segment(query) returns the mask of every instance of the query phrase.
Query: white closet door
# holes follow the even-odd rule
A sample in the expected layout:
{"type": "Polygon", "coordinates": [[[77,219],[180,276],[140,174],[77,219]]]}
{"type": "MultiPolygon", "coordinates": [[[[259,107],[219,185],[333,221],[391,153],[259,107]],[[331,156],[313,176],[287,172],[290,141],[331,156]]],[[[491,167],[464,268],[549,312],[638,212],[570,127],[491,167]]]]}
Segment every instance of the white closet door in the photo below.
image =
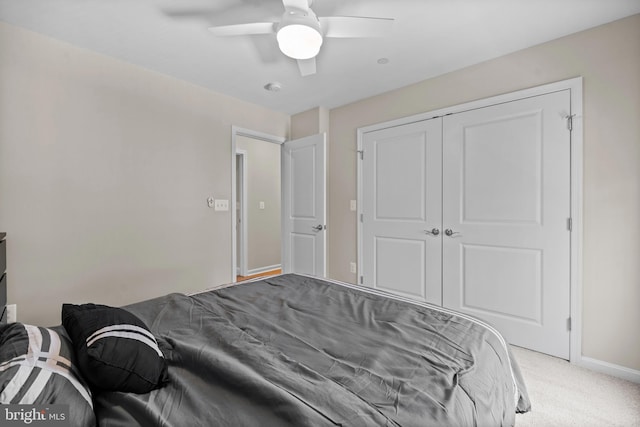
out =
{"type": "Polygon", "coordinates": [[[570,213],[570,134],[565,117],[570,110],[570,92],[566,90],[452,115],[444,117],[443,126],[443,228],[451,230],[452,235],[443,234],[443,300],[445,306],[482,318],[494,325],[510,343],[564,358],[569,359],[570,273],[570,232],[568,228],[570,213]]]}
{"type": "Polygon", "coordinates": [[[362,199],[362,217],[363,284],[424,301],[441,304],[441,239],[439,233],[441,226],[441,119],[433,119],[416,123],[374,131],[364,135],[362,147],[363,152],[362,167],[363,190],[362,199]]]}
{"type": "Polygon", "coordinates": [[[326,137],[324,133],[284,142],[282,154],[283,200],[283,272],[308,274],[320,277],[326,277],[326,137]]]}

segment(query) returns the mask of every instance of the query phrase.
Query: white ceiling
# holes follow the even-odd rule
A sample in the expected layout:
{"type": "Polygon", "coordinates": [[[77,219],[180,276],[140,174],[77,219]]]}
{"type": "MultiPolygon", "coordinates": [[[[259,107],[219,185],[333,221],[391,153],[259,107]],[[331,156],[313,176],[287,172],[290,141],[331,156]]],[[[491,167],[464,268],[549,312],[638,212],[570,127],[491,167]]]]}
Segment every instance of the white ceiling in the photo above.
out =
{"type": "Polygon", "coordinates": [[[326,39],[317,60],[317,75],[300,77],[296,62],[280,53],[274,35],[262,35],[219,38],[207,31],[208,26],[260,21],[278,21],[284,11],[281,0],[0,0],[0,20],[40,33],[238,98],[276,110],[292,114],[318,106],[332,108],[442,74],[640,12],[640,0],[314,0],[312,7],[318,16],[341,15],[395,18],[393,29],[385,38],[363,39],[326,39]],[[269,82],[279,82],[283,86],[279,92],[268,92],[262,87],[269,82]],[[377,64],[379,58],[388,58],[388,64],[377,64]]]}

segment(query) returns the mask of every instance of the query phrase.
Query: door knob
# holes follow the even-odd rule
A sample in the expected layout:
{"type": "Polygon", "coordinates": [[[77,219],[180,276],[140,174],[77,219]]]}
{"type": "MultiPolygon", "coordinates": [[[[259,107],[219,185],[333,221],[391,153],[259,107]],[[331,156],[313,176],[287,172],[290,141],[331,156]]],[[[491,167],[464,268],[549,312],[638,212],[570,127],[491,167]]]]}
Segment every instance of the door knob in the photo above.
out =
{"type": "Polygon", "coordinates": [[[460,234],[460,232],[457,232],[450,229],[446,229],[445,232],[446,235],[450,237],[451,236],[455,235],[456,234],[460,234]]]}
{"type": "Polygon", "coordinates": [[[324,226],[320,224],[311,228],[314,228],[312,229],[318,232],[323,230],[324,228],[324,226]]]}
{"type": "Polygon", "coordinates": [[[440,234],[440,230],[436,228],[434,228],[430,230],[425,230],[423,231],[427,234],[430,234],[434,236],[438,236],[440,234]]]}

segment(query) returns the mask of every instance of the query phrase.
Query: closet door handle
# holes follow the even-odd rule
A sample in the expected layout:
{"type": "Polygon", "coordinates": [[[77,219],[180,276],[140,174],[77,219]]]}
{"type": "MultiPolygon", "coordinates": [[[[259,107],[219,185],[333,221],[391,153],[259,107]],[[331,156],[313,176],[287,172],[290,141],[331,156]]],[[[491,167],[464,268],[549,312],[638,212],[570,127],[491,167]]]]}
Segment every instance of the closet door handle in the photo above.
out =
{"type": "Polygon", "coordinates": [[[444,234],[450,237],[456,234],[462,234],[459,232],[457,232],[450,229],[446,229],[444,234]]]}
{"type": "Polygon", "coordinates": [[[317,232],[322,231],[324,228],[325,227],[321,224],[318,225],[311,228],[317,232]]]}
{"type": "Polygon", "coordinates": [[[436,228],[434,228],[430,230],[425,230],[423,231],[427,234],[430,234],[434,236],[438,236],[440,234],[440,230],[436,228]]]}

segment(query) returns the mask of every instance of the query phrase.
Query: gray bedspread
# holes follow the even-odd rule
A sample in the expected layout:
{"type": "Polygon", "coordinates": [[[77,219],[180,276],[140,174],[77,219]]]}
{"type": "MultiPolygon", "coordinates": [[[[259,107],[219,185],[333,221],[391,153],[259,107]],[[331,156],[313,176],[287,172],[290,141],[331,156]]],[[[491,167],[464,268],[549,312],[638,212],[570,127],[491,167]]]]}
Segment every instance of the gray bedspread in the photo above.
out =
{"type": "Polygon", "coordinates": [[[337,284],[297,275],[284,275],[189,296],[174,294],[125,307],[145,321],[158,340],[169,363],[170,384],[149,394],[103,393],[96,396],[95,407],[100,426],[494,426],[514,426],[516,412],[529,410],[529,401],[517,367],[501,337],[480,322],[432,306],[415,304],[367,292],[362,288],[337,284]]]}

